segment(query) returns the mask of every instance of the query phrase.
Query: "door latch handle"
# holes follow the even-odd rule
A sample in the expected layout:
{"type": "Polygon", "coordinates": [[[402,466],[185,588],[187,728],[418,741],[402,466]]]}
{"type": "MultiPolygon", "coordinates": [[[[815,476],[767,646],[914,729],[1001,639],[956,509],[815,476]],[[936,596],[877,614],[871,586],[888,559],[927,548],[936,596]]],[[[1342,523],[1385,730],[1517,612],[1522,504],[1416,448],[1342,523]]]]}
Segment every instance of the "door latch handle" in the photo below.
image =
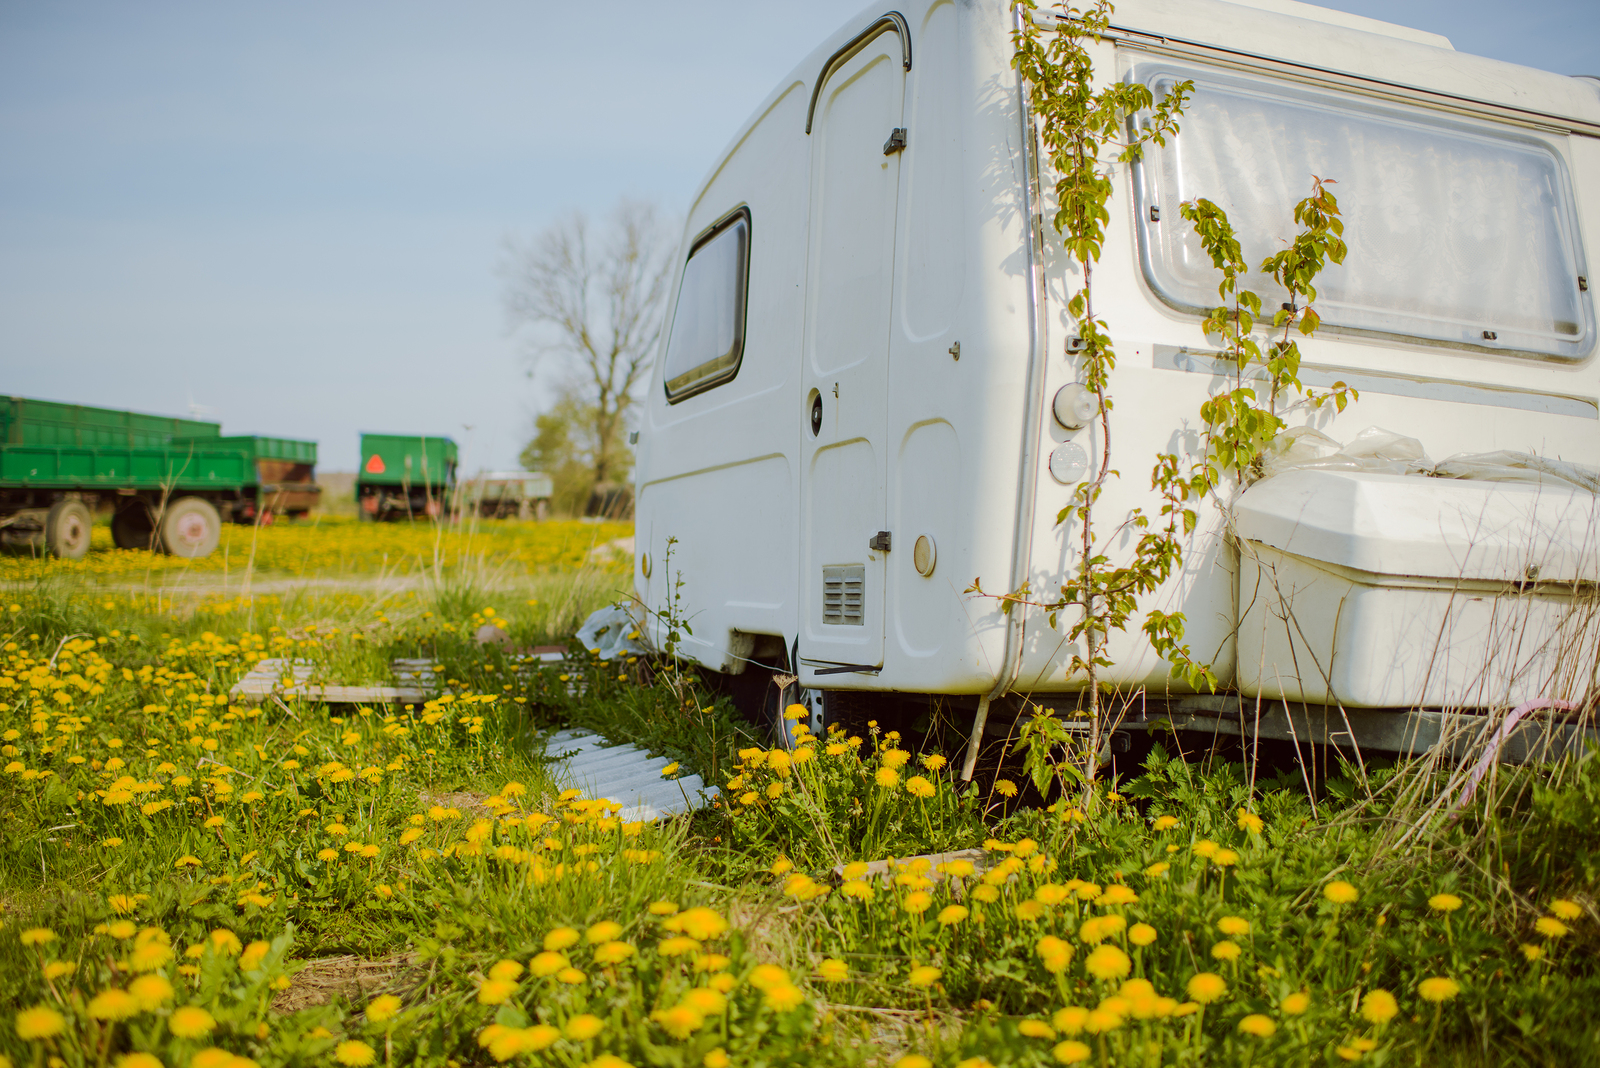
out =
{"type": "Polygon", "coordinates": [[[869,549],[878,551],[887,552],[891,551],[891,533],[887,531],[880,531],[869,540],[869,549]]]}
{"type": "Polygon", "coordinates": [[[905,128],[894,128],[883,147],[883,152],[885,156],[904,150],[907,144],[906,136],[907,132],[905,128]]]}

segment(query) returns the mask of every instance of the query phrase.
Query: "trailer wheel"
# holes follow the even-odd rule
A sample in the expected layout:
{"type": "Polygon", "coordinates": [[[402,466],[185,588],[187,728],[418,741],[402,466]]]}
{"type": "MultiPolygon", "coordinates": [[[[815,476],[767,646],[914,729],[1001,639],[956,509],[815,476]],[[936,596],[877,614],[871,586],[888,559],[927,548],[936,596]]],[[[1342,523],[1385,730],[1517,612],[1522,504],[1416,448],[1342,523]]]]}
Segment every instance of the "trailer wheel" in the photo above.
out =
{"type": "Polygon", "coordinates": [[[173,502],[166,508],[160,523],[160,542],[162,550],[172,555],[193,559],[204,557],[214,551],[220,541],[221,521],[218,511],[210,502],[198,497],[184,497],[173,502]]]}
{"type": "Polygon", "coordinates": [[[111,531],[114,544],[122,549],[152,550],[154,541],[155,531],[148,506],[141,501],[126,505],[116,511],[111,522],[111,531]]]}
{"type": "Polygon", "coordinates": [[[88,508],[79,500],[62,500],[54,503],[47,514],[45,526],[45,540],[48,551],[55,556],[66,559],[82,559],[89,551],[92,527],[92,516],[88,508]]]}

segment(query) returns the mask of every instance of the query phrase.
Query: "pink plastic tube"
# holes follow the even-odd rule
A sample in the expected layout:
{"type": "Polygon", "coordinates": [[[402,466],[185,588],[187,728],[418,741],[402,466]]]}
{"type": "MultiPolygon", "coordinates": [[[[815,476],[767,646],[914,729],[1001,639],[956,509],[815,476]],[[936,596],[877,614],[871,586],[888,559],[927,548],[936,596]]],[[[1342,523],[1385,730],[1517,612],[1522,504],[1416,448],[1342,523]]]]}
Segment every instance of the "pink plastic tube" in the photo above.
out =
{"type": "Polygon", "coordinates": [[[1455,806],[1458,811],[1470,802],[1478,785],[1496,759],[1508,736],[1522,718],[1535,711],[1550,708],[1566,711],[1576,711],[1580,706],[1576,703],[1558,699],[1540,698],[1525,703],[1514,708],[1491,737],[1485,751],[1473,769],[1461,797],[1455,806]]]}

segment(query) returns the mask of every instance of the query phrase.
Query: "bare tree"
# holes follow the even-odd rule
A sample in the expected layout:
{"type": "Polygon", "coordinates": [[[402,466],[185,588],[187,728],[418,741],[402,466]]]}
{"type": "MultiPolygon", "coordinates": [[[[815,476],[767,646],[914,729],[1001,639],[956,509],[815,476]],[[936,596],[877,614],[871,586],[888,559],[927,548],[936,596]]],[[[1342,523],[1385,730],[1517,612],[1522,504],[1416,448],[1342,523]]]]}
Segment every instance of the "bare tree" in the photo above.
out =
{"type": "Polygon", "coordinates": [[[596,234],[583,214],[575,211],[525,245],[508,238],[502,269],[506,306],[515,326],[531,328],[532,374],[554,358],[566,376],[560,392],[578,403],[581,424],[577,438],[586,443],[595,486],[602,486],[626,475],[628,460],[623,444],[628,415],[647,376],[661,328],[662,308],[670,278],[671,241],[652,206],[623,200],[617,205],[603,232],[596,234]]]}

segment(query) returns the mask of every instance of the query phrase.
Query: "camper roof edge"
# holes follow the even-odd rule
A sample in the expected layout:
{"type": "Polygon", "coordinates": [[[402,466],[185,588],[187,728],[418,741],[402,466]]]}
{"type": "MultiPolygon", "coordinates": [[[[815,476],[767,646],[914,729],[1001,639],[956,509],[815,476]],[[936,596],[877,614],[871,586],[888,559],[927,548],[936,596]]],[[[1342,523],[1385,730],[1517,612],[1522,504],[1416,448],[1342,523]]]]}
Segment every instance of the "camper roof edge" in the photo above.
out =
{"type": "Polygon", "coordinates": [[[1282,74],[1297,69],[1335,80],[1341,88],[1364,86],[1370,91],[1390,91],[1411,102],[1476,106],[1491,117],[1536,122],[1600,137],[1600,98],[1570,75],[1438,47],[1410,38],[1364,30],[1315,17],[1313,7],[1304,14],[1291,14],[1231,0],[1119,0],[1112,18],[1112,38],[1154,47],[1198,48],[1213,59],[1231,55],[1282,74]],[[1397,81],[1394,74],[1403,70],[1422,84],[1397,81]],[[1307,20],[1324,24],[1314,34],[1306,35],[1307,20]]]}

